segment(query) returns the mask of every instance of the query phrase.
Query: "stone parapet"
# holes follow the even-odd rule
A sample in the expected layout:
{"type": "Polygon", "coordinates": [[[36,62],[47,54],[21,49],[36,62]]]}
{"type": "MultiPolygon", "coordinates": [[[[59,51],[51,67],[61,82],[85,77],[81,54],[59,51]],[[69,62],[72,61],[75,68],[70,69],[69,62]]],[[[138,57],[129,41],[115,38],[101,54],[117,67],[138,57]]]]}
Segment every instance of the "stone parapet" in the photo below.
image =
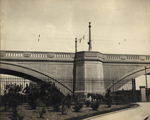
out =
{"type": "Polygon", "coordinates": [[[141,63],[139,62],[143,63],[146,62],[150,62],[150,55],[136,55],[122,54],[103,54],[103,62],[133,62],[138,63],[136,62],[141,63]]]}
{"type": "Polygon", "coordinates": [[[84,60],[85,61],[103,61],[103,57],[102,53],[94,51],[84,51],[76,53],[76,61],[80,61],[84,60]]]}
{"type": "Polygon", "coordinates": [[[0,59],[3,60],[25,60],[23,61],[28,60],[47,60],[64,61],[68,60],[66,61],[74,61],[74,55],[76,54],[72,53],[68,53],[56,52],[40,52],[24,51],[0,51],[0,59]]]}
{"type": "Polygon", "coordinates": [[[77,61],[87,60],[86,61],[90,60],[94,61],[111,62],[124,62],[131,63],[129,62],[142,63],[150,63],[150,55],[139,55],[121,54],[103,54],[99,52],[95,51],[87,51],[77,52],[75,57],[75,53],[56,52],[47,52],[23,51],[0,51],[0,59],[3,60],[56,60],[61,61],[59,60],[66,61],[64,60],[70,61],[74,61],[74,57],[77,61]]]}

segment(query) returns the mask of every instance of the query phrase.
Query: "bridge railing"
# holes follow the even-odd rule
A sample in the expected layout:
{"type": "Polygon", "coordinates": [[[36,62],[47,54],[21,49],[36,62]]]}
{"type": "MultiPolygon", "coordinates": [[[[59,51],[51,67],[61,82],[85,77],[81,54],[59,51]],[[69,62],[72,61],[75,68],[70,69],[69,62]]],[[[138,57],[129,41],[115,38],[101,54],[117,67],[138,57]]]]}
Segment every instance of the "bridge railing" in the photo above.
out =
{"type": "MultiPolygon", "coordinates": [[[[0,51],[0,58],[3,59],[30,59],[30,58],[33,59],[41,59],[45,60],[46,59],[63,60],[67,59],[68,60],[74,60],[75,54],[76,53],[72,53],[58,52],[40,52],[24,51],[0,51]]],[[[145,62],[150,62],[150,55],[137,55],[121,54],[101,54],[103,59],[101,60],[106,61],[123,61],[123,60],[127,61],[131,62],[129,61],[145,62]]]]}
{"type": "Polygon", "coordinates": [[[106,61],[118,61],[122,60],[129,61],[142,61],[140,62],[145,61],[149,62],[150,60],[150,55],[133,55],[121,54],[123,55],[119,54],[103,54],[103,60],[106,61]]]}
{"type": "Polygon", "coordinates": [[[37,52],[23,51],[0,51],[0,57],[3,58],[13,58],[11,59],[16,58],[35,58],[39,59],[38,58],[42,59],[43,57],[43,59],[47,58],[62,59],[74,59],[74,53],[69,53],[55,52],[37,52]]]}

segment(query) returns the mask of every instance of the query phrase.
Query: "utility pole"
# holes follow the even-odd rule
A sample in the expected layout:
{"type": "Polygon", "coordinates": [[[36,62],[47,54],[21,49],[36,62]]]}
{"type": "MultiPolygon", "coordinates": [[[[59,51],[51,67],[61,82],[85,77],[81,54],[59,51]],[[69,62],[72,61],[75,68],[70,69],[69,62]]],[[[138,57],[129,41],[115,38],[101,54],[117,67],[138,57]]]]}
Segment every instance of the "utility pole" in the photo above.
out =
{"type": "Polygon", "coordinates": [[[148,101],[148,87],[147,80],[146,69],[146,65],[145,67],[145,74],[146,86],[146,91],[147,95],[146,93],[147,99],[148,101]]]}
{"type": "Polygon", "coordinates": [[[91,51],[92,47],[91,42],[91,22],[89,22],[89,42],[88,43],[89,47],[89,51],[91,51]]]}
{"type": "Polygon", "coordinates": [[[77,47],[77,38],[75,38],[75,51],[74,64],[74,73],[73,86],[73,97],[75,93],[75,89],[76,85],[75,86],[76,82],[76,59],[77,47]]]}

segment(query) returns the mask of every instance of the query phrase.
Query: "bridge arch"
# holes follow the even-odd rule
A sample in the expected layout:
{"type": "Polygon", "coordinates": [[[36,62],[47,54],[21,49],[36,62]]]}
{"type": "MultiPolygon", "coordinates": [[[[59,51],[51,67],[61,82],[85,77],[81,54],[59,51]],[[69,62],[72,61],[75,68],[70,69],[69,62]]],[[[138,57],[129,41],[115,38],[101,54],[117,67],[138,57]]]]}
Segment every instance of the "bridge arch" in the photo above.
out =
{"type": "Polygon", "coordinates": [[[73,91],[67,86],[63,84],[57,80],[51,77],[47,74],[46,74],[39,70],[35,70],[22,65],[19,65],[14,63],[2,62],[0,60],[0,74],[4,74],[13,75],[21,77],[23,77],[23,79],[25,75],[25,78],[30,80],[34,82],[40,83],[44,82],[51,81],[55,83],[59,83],[55,86],[58,88],[60,88],[63,90],[59,90],[64,94],[73,93],[73,91]],[[41,79],[42,78],[44,79],[41,79]]]}
{"type": "Polygon", "coordinates": [[[145,75],[145,74],[150,74],[150,65],[149,65],[145,67],[144,66],[129,73],[128,73],[116,80],[115,83],[109,86],[108,89],[112,89],[112,87],[114,87],[115,86],[115,90],[118,90],[121,87],[128,82],[131,81],[133,79],[137,78],[138,77],[142,75],[145,75]],[[118,83],[124,82],[124,84],[119,84],[119,85],[117,85],[118,83]],[[125,80],[126,82],[124,82],[125,80]],[[117,86],[115,86],[116,84],[117,86]]]}

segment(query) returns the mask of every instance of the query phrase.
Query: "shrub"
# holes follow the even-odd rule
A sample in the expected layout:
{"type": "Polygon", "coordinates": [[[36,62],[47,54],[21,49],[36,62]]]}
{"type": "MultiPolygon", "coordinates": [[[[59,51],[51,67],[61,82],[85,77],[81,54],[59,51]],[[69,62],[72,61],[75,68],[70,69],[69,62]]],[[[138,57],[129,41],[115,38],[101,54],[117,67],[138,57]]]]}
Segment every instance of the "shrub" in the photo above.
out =
{"type": "Polygon", "coordinates": [[[45,106],[49,106],[52,105],[52,98],[54,94],[53,95],[53,91],[54,87],[49,83],[45,84],[47,83],[45,83],[41,85],[40,90],[40,97],[42,101],[47,105],[45,106]]]}
{"type": "Polygon", "coordinates": [[[53,105],[54,110],[57,111],[59,110],[59,108],[63,95],[55,86],[50,83],[44,83],[42,84],[41,84],[40,88],[32,88],[29,92],[28,99],[29,105],[30,105],[32,109],[36,109],[37,103],[38,102],[39,102],[41,103],[37,105],[40,105],[44,103],[44,105],[48,106],[53,105]]]}
{"type": "Polygon", "coordinates": [[[43,114],[47,113],[46,112],[46,111],[45,107],[44,107],[40,109],[39,107],[38,113],[41,119],[42,117],[43,119],[43,114]]]}
{"type": "Polygon", "coordinates": [[[98,109],[100,104],[98,103],[100,102],[94,101],[96,102],[92,102],[91,107],[93,110],[97,110],[98,109]]]}
{"type": "MultiPolygon", "coordinates": [[[[44,105],[48,106],[52,106],[54,111],[58,111],[60,110],[60,106],[64,97],[64,96],[53,84],[49,83],[44,83],[40,85],[40,88],[38,88],[36,87],[29,90],[28,100],[29,104],[30,105],[32,109],[36,109],[36,106],[39,105],[43,104],[44,102],[44,105]]],[[[67,98],[64,103],[66,103],[64,104],[68,106],[70,105],[69,98],[68,100],[69,96],[65,97],[67,98]]]]}
{"type": "Polygon", "coordinates": [[[38,89],[34,88],[33,88],[29,91],[28,100],[29,104],[31,108],[32,109],[36,109],[37,104],[37,100],[39,97],[39,93],[38,89]]]}
{"type": "Polygon", "coordinates": [[[41,86],[40,91],[40,95],[41,99],[46,105],[47,106],[53,105],[51,106],[53,106],[53,110],[55,111],[59,111],[60,110],[60,106],[63,98],[64,98],[64,95],[59,91],[60,90],[56,88],[53,84],[49,83],[43,83],[41,86]]]}
{"type": "Polygon", "coordinates": [[[68,106],[66,105],[62,105],[62,114],[67,114],[68,112],[68,106]]]}
{"type": "Polygon", "coordinates": [[[61,103],[62,105],[62,114],[67,114],[68,110],[68,108],[70,108],[71,103],[72,99],[71,95],[68,94],[68,95],[63,98],[61,103]]]}
{"type": "Polygon", "coordinates": [[[83,106],[83,104],[78,102],[78,103],[75,104],[74,110],[75,112],[79,112],[79,111],[83,106]]]}
{"type": "Polygon", "coordinates": [[[52,96],[52,103],[54,110],[55,111],[59,111],[60,110],[60,106],[63,98],[65,96],[63,94],[57,91],[55,91],[52,96]]]}
{"type": "Polygon", "coordinates": [[[68,95],[62,98],[62,106],[65,105],[69,108],[70,108],[71,102],[71,97],[72,99],[71,95],[68,94],[68,95]]]}
{"type": "Polygon", "coordinates": [[[88,99],[87,101],[86,99],[85,104],[88,108],[89,107],[91,103],[88,99]]]}
{"type": "Polygon", "coordinates": [[[24,107],[22,106],[17,106],[17,108],[13,111],[13,115],[12,119],[15,120],[19,120],[17,119],[22,120],[23,120],[24,116],[25,118],[26,112],[26,111],[24,107]]]}
{"type": "Polygon", "coordinates": [[[22,98],[22,95],[19,93],[22,89],[22,85],[10,84],[11,85],[6,85],[5,88],[4,93],[5,103],[9,104],[8,105],[9,110],[11,107],[14,111],[16,109],[19,104],[21,104],[23,96],[22,98]]]}
{"type": "Polygon", "coordinates": [[[58,103],[59,104],[54,104],[52,105],[53,109],[53,111],[55,111],[59,112],[60,110],[60,104],[58,103]]]}

